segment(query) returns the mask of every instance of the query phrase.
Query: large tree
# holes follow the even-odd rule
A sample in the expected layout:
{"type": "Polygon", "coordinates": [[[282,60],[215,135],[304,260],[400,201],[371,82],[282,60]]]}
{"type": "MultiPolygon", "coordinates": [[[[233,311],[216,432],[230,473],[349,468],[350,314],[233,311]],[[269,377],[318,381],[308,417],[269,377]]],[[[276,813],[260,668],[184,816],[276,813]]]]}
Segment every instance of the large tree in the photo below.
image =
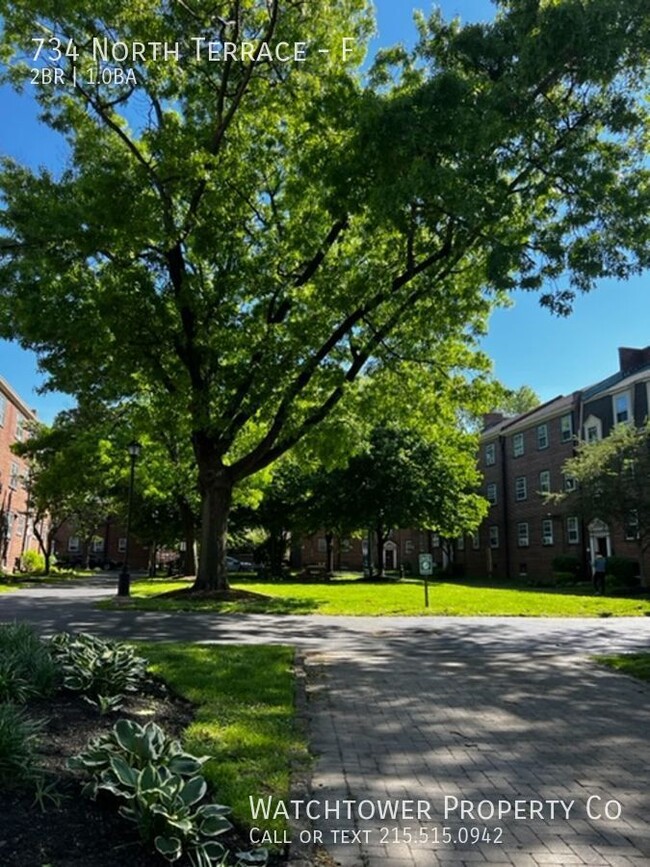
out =
{"type": "Polygon", "coordinates": [[[211,4],[117,0],[0,0],[4,49],[13,82],[25,84],[30,67],[57,66],[66,84],[35,87],[45,121],[66,136],[71,154],[68,168],[57,176],[5,161],[1,177],[0,332],[36,349],[55,387],[111,402],[153,389],[184,413],[198,470],[202,531],[197,587],[226,586],[225,537],[234,486],[271,464],[320,424],[371,364],[388,364],[404,354],[434,358],[483,327],[491,295],[516,286],[537,290],[570,272],[569,280],[544,302],[565,313],[574,291],[588,289],[603,275],[625,276],[648,261],[647,106],[640,95],[648,66],[649,31],[646,0],[502,0],[493,24],[447,24],[437,15],[419,21],[421,39],[411,54],[399,48],[380,55],[365,87],[358,72],[371,25],[366,0],[225,0],[211,4]],[[179,57],[157,60],[150,49],[110,63],[125,74],[91,81],[94,39],[114,44],[179,43],[179,57]],[[253,53],[211,58],[191,40],[204,38],[216,44],[255,42],[253,53]],[[269,58],[264,45],[309,43],[307,60],[290,63],[269,58]],[[47,39],[36,61],[34,34],[47,39]]]}
{"type": "Polygon", "coordinates": [[[616,425],[608,436],[600,440],[580,443],[575,456],[565,462],[564,473],[575,480],[575,492],[554,494],[555,501],[571,500],[586,521],[597,519],[615,526],[629,538],[636,541],[642,584],[647,584],[645,564],[646,553],[650,545],[650,421],[640,428],[627,424],[616,425]]]}

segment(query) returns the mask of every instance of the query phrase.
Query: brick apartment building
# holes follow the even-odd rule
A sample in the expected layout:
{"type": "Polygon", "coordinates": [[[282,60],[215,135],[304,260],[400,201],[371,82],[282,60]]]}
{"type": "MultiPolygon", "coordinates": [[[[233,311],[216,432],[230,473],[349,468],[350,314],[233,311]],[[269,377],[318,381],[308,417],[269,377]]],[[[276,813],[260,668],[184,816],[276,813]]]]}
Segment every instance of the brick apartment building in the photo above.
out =
{"type": "MultiPolygon", "coordinates": [[[[126,536],[125,529],[117,520],[109,516],[97,528],[89,541],[79,535],[73,519],[65,523],[58,532],[55,541],[54,552],[58,562],[65,565],[84,567],[88,563],[93,568],[117,568],[122,566],[126,549],[126,536]]],[[[129,570],[147,570],[150,565],[150,548],[141,544],[132,534],[129,541],[129,570]]],[[[162,561],[169,559],[169,551],[159,553],[158,559],[162,561]]]]}
{"type": "Polygon", "coordinates": [[[38,543],[34,535],[32,522],[28,512],[28,496],[26,484],[28,466],[24,460],[13,454],[10,447],[16,442],[22,441],[27,434],[27,423],[35,420],[35,414],[4,379],[0,376],[0,568],[4,571],[13,571],[18,567],[22,556],[27,550],[38,550],[38,543]]]}
{"type": "Polygon", "coordinates": [[[574,454],[577,439],[591,441],[608,436],[615,423],[643,424],[650,412],[650,346],[643,349],[619,348],[619,370],[608,378],[568,396],[560,396],[518,417],[508,418],[495,414],[487,416],[481,439],[480,466],[484,480],[483,493],[490,503],[490,512],[475,535],[456,542],[456,562],[464,564],[468,575],[492,575],[508,579],[520,576],[543,577],[551,573],[553,559],[559,555],[577,556],[585,576],[596,554],[625,556],[638,561],[638,549],[633,530],[610,526],[597,520],[585,526],[569,497],[561,506],[548,505],[543,495],[547,491],[572,490],[574,481],[562,473],[563,463],[574,454]]]}
{"type": "MultiPolygon", "coordinates": [[[[553,561],[559,554],[576,557],[585,578],[596,554],[625,556],[638,561],[638,550],[633,531],[595,521],[585,526],[569,497],[561,506],[547,504],[544,493],[572,489],[574,481],[563,473],[564,462],[574,454],[577,441],[605,438],[615,424],[625,422],[641,425],[650,414],[650,346],[643,349],[619,348],[619,370],[604,380],[567,396],[561,395],[525,414],[509,418],[495,412],[485,416],[478,463],[483,477],[482,492],[490,504],[489,513],[475,534],[446,542],[430,532],[418,530],[393,530],[384,555],[385,568],[417,571],[418,553],[431,552],[439,567],[445,567],[452,558],[458,570],[472,577],[492,576],[508,580],[520,577],[545,578],[553,571],[553,561]]],[[[335,569],[361,569],[366,540],[353,539],[335,543],[335,569]]],[[[303,541],[293,560],[302,564],[324,563],[326,548],[323,534],[303,541]]]]}

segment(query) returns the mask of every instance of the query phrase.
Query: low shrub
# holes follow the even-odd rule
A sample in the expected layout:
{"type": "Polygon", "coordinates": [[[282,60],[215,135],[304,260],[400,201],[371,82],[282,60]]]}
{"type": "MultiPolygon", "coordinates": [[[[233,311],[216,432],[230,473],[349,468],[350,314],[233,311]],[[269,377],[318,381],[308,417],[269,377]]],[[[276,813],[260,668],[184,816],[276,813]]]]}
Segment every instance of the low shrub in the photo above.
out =
{"type": "Polygon", "coordinates": [[[573,555],[558,555],[552,559],[552,569],[554,573],[571,573],[574,579],[580,574],[581,568],[581,564],[579,558],[573,555]]]}
{"type": "MultiPolygon", "coordinates": [[[[233,827],[226,816],[230,811],[228,807],[204,802],[208,789],[206,781],[198,772],[209,757],[197,758],[183,751],[179,742],[169,738],[156,723],[143,725],[120,719],[109,733],[93,740],[86,751],[72,758],[68,765],[73,769],[85,771],[91,778],[84,788],[86,794],[95,797],[104,790],[120,801],[119,814],[137,825],[141,838],[167,860],[173,862],[185,856],[194,867],[212,867],[216,862],[225,863],[226,847],[216,839],[233,827]]],[[[267,855],[263,849],[258,853],[238,853],[237,857],[248,863],[266,864],[267,855]]]]}
{"type": "Polygon", "coordinates": [[[559,587],[563,586],[567,586],[575,584],[577,580],[575,572],[567,571],[555,571],[552,573],[553,577],[553,581],[554,585],[559,587]]]}
{"type": "Polygon", "coordinates": [[[60,668],[65,688],[80,694],[103,713],[119,709],[125,694],[137,692],[145,681],[147,661],[137,655],[132,647],[121,643],[105,641],[94,636],[82,633],[75,635],[63,632],[56,635],[51,639],[50,646],[52,657],[60,668]]]}
{"type": "Polygon", "coordinates": [[[32,719],[26,715],[24,709],[10,702],[0,703],[0,783],[4,786],[18,785],[34,779],[36,770],[38,751],[38,739],[43,726],[43,722],[32,719]]]}
{"type": "Polygon", "coordinates": [[[607,573],[618,585],[634,587],[638,585],[638,579],[639,567],[637,562],[627,557],[615,556],[611,556],[607,558],[607,573]]]}
{"type": "Polygon", "coordinates": [[[45,570],[45,559],[42,553],[32,550],[28,550],[21,556],[21,567],[22,571],[34,574],[39,573],[43,573],[45,570]]]}

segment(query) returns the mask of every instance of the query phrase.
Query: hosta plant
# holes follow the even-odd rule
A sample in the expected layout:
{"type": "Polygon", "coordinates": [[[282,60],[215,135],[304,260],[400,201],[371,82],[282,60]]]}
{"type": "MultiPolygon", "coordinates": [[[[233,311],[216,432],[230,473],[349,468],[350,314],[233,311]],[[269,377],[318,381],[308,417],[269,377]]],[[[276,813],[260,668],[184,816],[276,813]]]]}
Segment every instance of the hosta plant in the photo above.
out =
{"type": "MultiPolygon", "coordinates": [[[[86,750],[73,758],[68,763],[71,768],[85,771],[90,777],[83,791],[94,798],[101,791],[109,792],[121,802],[119,814],[137,825],[141,837],[170,862],[176,861],[185,855],[194,867],[208,867],[222,862],[227,849],[215,839],[232,827],[226,816],[230,809],[219,804],[202,803],[207,793],[207,784],[199,772],[208,756],[198,758],[183,751],[179,742],[168,737],[155,722],[143,726],[129,720],[118,720],[111,732],[94,739],[86,750]]],[[[266,853],[254,853],[255,860],[241,863],[265,863],[266,853]]],[[[241,853],[242,858],[247,858],[247,853],[241,853]]]]}
{"type": "Polygon", "coordinates": [[[51,639],[50,646],[52,656],[61,669],[64,687],[72,691],[80,692],[86,700],[98,707],[102,713],[119,709],[123,695],[139,691],[146,677],[147,660],[137,655],[132,647],[121,643],[106,641],[85,633],[74,635],[65,632],[56,635],[51,639]]]}

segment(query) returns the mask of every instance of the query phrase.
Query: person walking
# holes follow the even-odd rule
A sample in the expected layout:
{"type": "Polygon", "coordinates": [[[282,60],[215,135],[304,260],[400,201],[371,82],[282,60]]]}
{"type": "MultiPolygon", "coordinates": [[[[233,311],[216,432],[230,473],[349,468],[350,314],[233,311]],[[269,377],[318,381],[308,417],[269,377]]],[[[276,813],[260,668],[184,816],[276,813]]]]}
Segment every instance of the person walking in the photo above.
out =
{"type": "Polygon", "coordinates": [[[593,567],[593,578],[594,590],[596,595],[603,595],[605,591],[605,580],[607,561],[605,557],[599,552],[595,557],[593,567]]]}

